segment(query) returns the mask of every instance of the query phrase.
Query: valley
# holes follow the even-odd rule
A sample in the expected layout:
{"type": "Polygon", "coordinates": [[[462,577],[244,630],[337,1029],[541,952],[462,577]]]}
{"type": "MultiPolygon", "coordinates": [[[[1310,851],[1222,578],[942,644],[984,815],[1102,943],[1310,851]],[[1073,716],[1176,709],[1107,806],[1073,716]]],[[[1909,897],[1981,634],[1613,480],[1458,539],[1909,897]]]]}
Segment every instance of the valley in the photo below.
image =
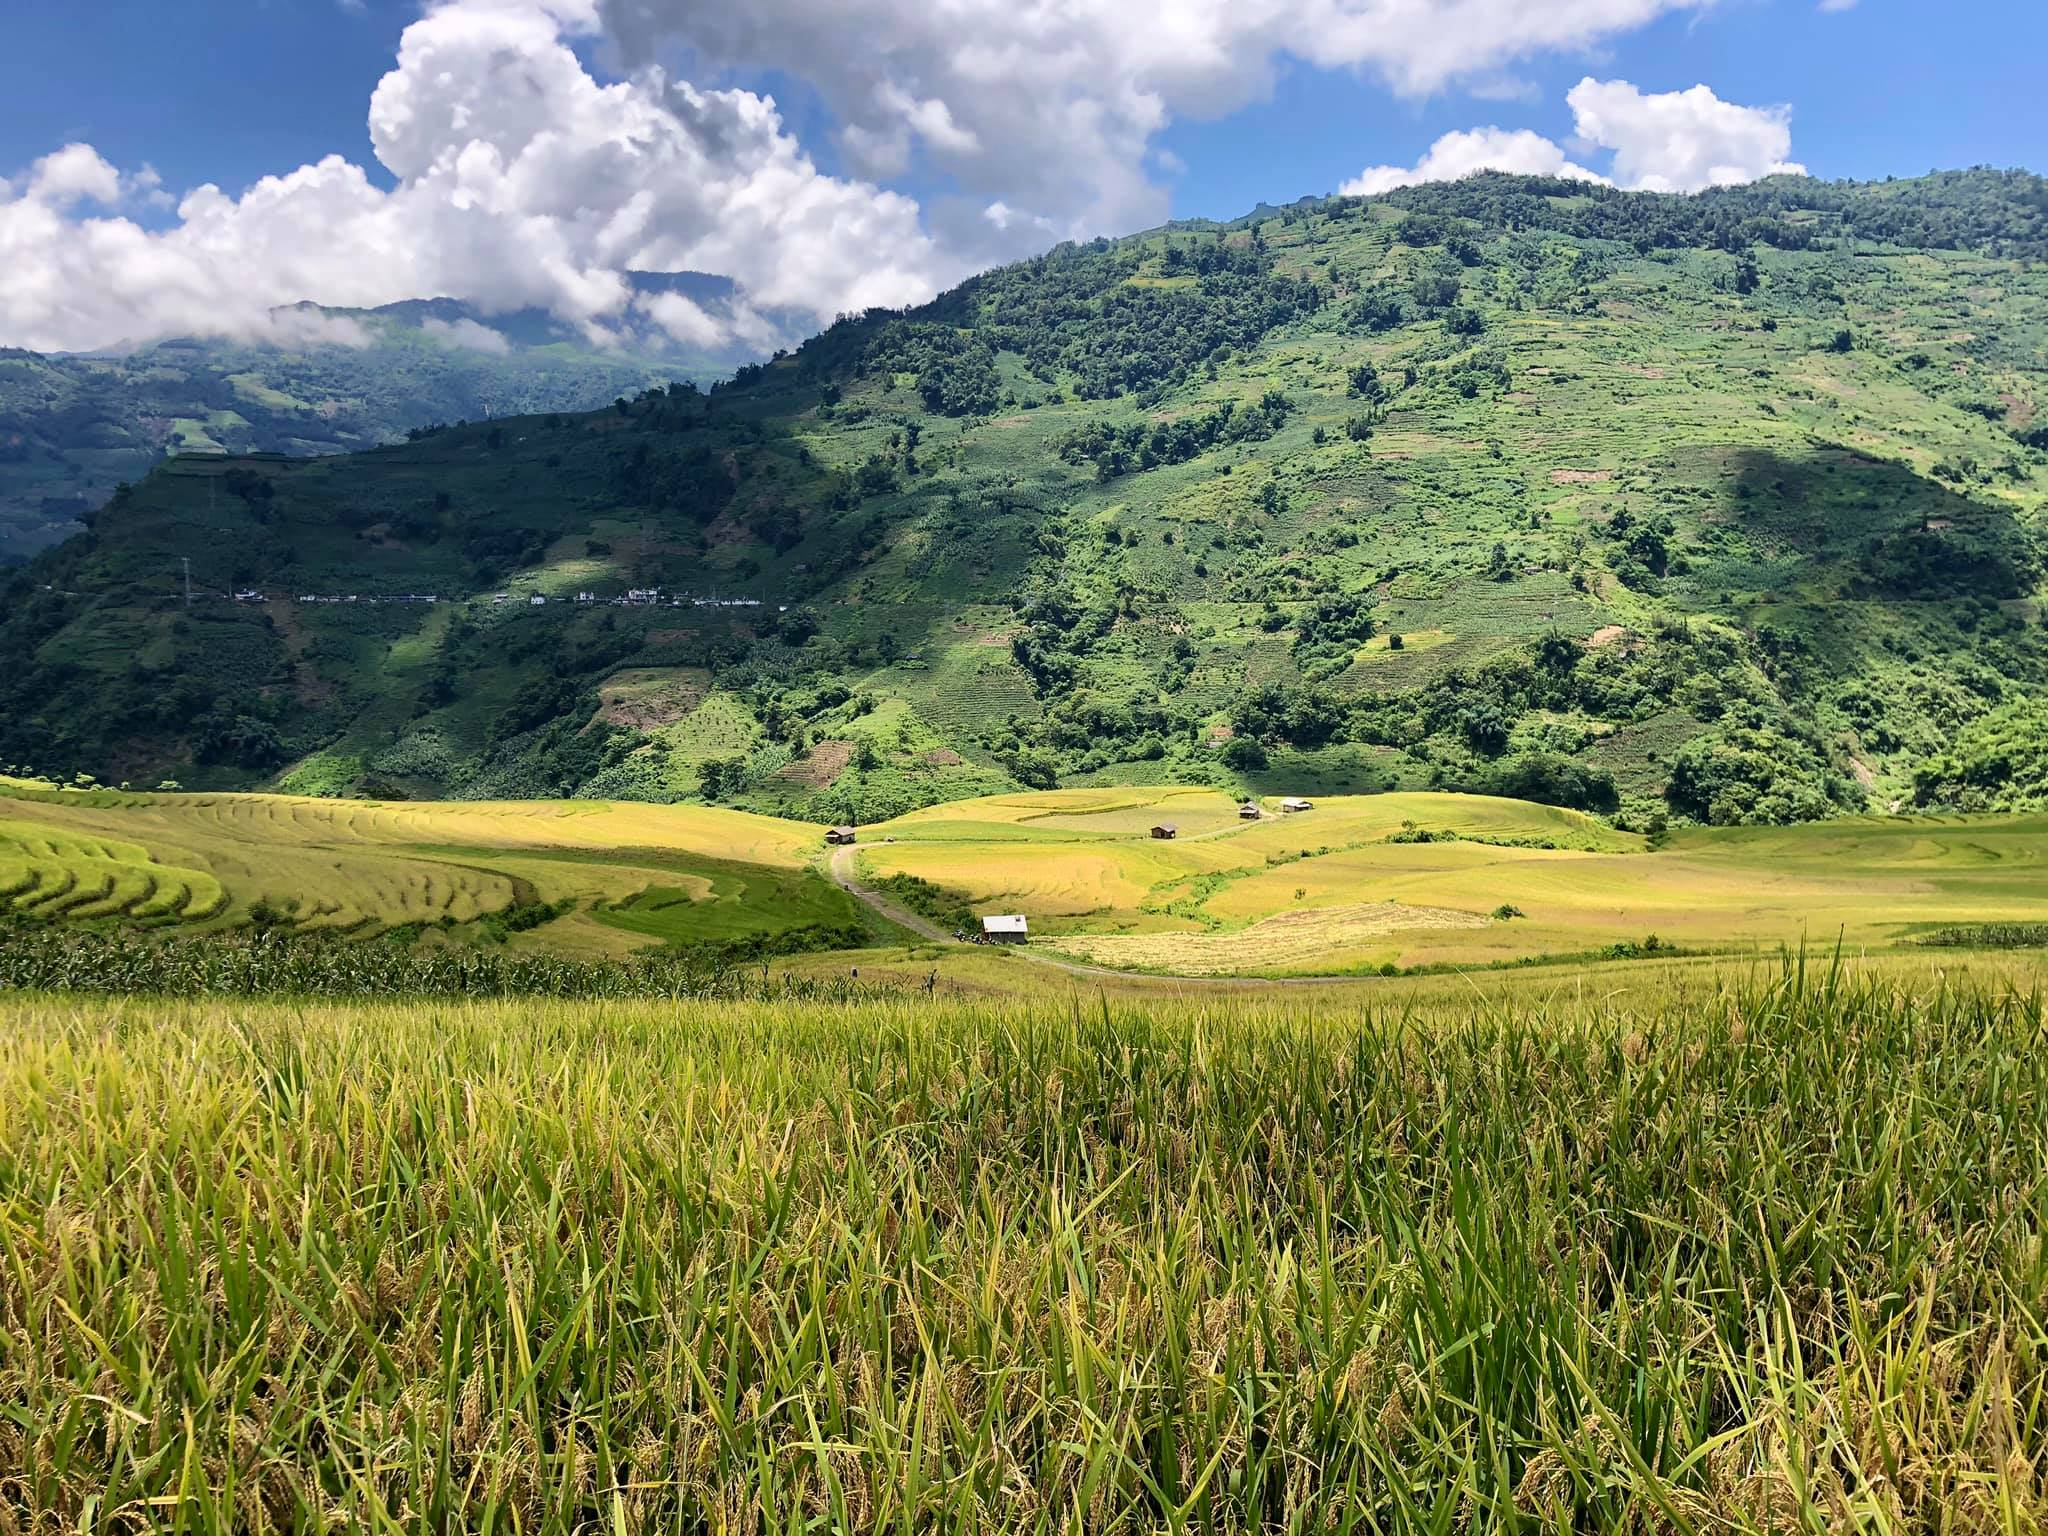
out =
{"type": "Polygon", "coordinates": [[[686,382],[602,410],[449,426],[405,444],[316,462],[176,458],[7,586],[0,643],[25,663],[0,684],[0,762],[56,779],[395,799],[585,797],[720,805],[814,822],[877,821],[960,798],[1030,789],[1180,783],[1228,793],[1480,792],[1589,810],[1645,836],[1660,826],[1788,824],[1873,811],[2019,809],[2042,803],[2044,447],[2037,426],[2048,325],[2032,177],[1976,172],[1859,188],[1783,180],[1675,199],[1492,175],[1367,199],[1328,199],[1058,251],[981,277],[921,310],[859,316],[707,393],[686,382]],[[425,592],[432,606],[346,602],[425,592]]]}
{"type": "Polygon", "coordinates": [[[1788,950],[1917,951],[1930,939],[1956,949],[2003,948],[2005,933],[2048,935],[2048,817],[1848,818],[1800,828],[1684,831],[1652,842],[1582,813],[1505,799],[1424,793],[1334,798],[1246,822],[1236,800],[1194,787],[1037,792],[950,803],[861,829],[855,847],[827,851],[823,827],[714,808],[606,802],[370,803],[264,796],[59,791],[18,781],[0,787],[0,900],[17,916],[86,925],[141,924],[173,936],[253,928],[335,938],[404,937],[460,947],[620,959],[652,947],[814,970],[827,951],[841,968],[899,950],[981,977],[1000,956],[964,952],[951,938],[1000,913],[1026,916],[1032,937],[1019,961],[1141,977],[1338,977],[1698,956],[1765,956],[1788,950]]]}

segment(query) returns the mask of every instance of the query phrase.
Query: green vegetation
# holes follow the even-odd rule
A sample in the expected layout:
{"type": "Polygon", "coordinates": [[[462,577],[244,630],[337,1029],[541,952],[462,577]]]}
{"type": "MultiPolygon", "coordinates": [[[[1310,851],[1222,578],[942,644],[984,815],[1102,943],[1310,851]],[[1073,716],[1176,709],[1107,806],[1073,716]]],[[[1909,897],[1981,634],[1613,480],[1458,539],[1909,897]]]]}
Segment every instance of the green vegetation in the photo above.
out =
{"type": "Polygon", "coordinates": [[[50,774],[391,798],[590,796],[737,806],[814,821],[873,820],[1017,787],[1176,783],[1284,795],[1437,788],[1536,797],[1613,816],[1621,826],[1783,824],[1868,809],[2033,806],[2045,793],[2022,747],[2048,689],[2042,594],[2048,288],[2036,178],[1976,172],[1875,187],[1788,180],[1677,199],[1494,175],[1367,200],[1328,199],[1060,250],[978,278],[917,311],[859,316],[706,394],[688,385],[642,393],[598,414],[473,422],[364,454],[312,462],[173,460],[5,590],[0,645],[23,662],[0,681],[0,758],[50,774]],[[182,558],[204,591],[253,590],[263,601],[183,603],[182,558]]]}
{"type": "Polygon", "coordinates": [[[2048,948],[2048,924],[2015,924],[2007,923],[1941,929],[1922,937],[1918,942],[1929,947],[1980,949],[1984,950],[2048,948]]]}
{"type": "Polygon", "coordinates": [[[1522,992],[1475,1010],[1471,982],[1410,983],[1397,1015],[1239,999],[1214,1007],[925,1002],[275,1004],[8,998],[0,1020],[0,1516],[21,1530],[125,1523],[199,1533],[260,1530],[1585,1531],[2038,1530],[2048,1517],[2039,1189],[2048,1179],[2048,1086],[2040,1007],[1984,979],[1933,986],[1799,970],[1665,988],[1661,1003],[1522,992]]]}
{"type": "Polygon", "coordinates": [[[1951,746],[1926,762],[1918,771],[1915,782],[1916,800],[1925,805],[1951,805],[1973,810],[2018,810],[2048,804],[2048,700],[2035,697],[2016,700],[1964,725],[1951,746]]]}
{"type": "Polygon", "coordinates": [[[72,535],[126,482],[139,480],[168,455],[195,453],[335,454],[398,441],[407,431],[446,421],[589,410],[673,377],[709,381],[745,359],[599,349],[537,315],[487,316],[447,300],[362,311],[299,309],[279,316],[279,335],[305,338],[273,345],[192,339],[167,340],[124,355],[50,356],[0,348],[0,561],[24,557],[72,535]]]}
{"type": "Polygon", "coordinates": [[[734,968],[733,957],[710,945],[650,953],[625,964],[580,962],[553,956],[412,943],[415,933],[397,929],[377,940],[354,942],[260,925],[252,931],[199,938],[86,931],[18,920],[0,920],[0,991],[93,993],[155,997],[402,998],[722,999],[734,1002],[852,994],[845,989],[791,978],[772,980],[734,968]]]}

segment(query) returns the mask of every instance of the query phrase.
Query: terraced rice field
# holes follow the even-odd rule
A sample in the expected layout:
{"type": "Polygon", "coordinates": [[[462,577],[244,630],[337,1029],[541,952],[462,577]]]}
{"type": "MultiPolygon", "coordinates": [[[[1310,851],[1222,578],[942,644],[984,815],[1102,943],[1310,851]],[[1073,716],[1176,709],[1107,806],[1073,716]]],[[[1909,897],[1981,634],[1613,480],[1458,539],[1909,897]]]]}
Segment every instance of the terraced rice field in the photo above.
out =
{"type": "Polygon", "coordinates": [[[310,929],[365,933],[411,924],[464,924],[533,902],[568,903],[578,908],[549,938],[554,948],[620,954],[649,941],[649,933],[601,919],[655,887],[704,902],[699,924],[671,910],[656,937],[689,938],[697,926],[718,937],[812,918],[758,897],[781,888],[774,877],[802,870],[817,840],[817,828],[715,809],[603,803],[378,803],[251,795],[57,794],[18,785],[0,805],[13,836],[0,844],[0,890],[14,885],[13,908],[43,916],[154,918],[190,922],[241,921],[260,903],[310,929]],[[759,880],[730,877],[758,870],[759,880]]]}
{"type": "MultiPolygon", "coordinates": [[[[1097,963],[1200,976],[1332,974],[1581,955],[1647,940],[1718,954],[1841,941],[1855,948],[1890,948],[1938,927],[2048,922],[2048,817],[1861,819],[1790,829],[1681,832],[1659,849],[1577,812],[1484,797],[1413,794],[1321,799],[1310,812],[1239,821],[1236,800],[1207,788],[1107,787],[1010,795],[933,807],[863,831],[857,866],[868,879],[908,874],[958,896],[978,912],[1024,912],[1040,942],[1097,963]],[[1172,842],[1149,835],[1163,821],[1180,829],[1172,842]]],[[[517,942],[585,956],[623,955],[652,942],[723,942],[794,929],[857,926],[861,914],[821,873],[822,828],[716,808],[603,802],[379,803],[246,795],[63,794],[17,786],[0,803],[0,901],[43,916],[235,924],[261,902],[309,928],[365,934],[407,924],[463,926],[516,907],[545,902],[567,913],[517,942]]]]}
{"type": "Polygon", "coordinates": [[[0,821],[0,909],[39,918],[119,918],[149,923],[202,921],[218,915],[227,907],[227,893],[210,873],[160,863],[139,845],[73,835],[25,822],[0,821]]]}

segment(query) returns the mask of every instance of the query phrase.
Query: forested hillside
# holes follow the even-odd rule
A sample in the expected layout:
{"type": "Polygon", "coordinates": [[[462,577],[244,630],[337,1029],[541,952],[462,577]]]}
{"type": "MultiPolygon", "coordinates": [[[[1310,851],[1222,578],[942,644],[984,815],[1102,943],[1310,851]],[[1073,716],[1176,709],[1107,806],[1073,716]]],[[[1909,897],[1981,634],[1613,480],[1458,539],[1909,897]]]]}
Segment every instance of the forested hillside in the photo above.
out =
{"type": "Polygon", "coordinates": [[[1192,780],[1301,793],[1391,787],[1477,789],[1615,813],[1628,825],[1796,821],[1869,806],[2024,804],[2048,791],[2038,744],[2048,673],[2042,599],[2048,417],[2048,184],[2028,175],[1975,172],[1860,187],[1784,179],[1680,199],[1499,175],[1064,248],[977,279],[918,311],[860,316],[708,393],[683,383],[596,413],[471,423],[344,459],[173,460],[12,581],[0,619],[0,763],[134,784],[255,785],[335,794],[688,798],[862,821],[987,789],[1093,781],[1192,780]]]}
{"type": "MultiPolygon", "coordinates": [[[[431,299],[368,312],[300,307],[274,316],[278,336],[266,344],[187,338],[107,355],[53,356],[0,348],[0,562],[25,557],[77,533],[83,516],[103,505],[120,483],[139,479],[166,456],[184,452],[272,452],[300,456],[340,453],[395,441],[411,429],[442,422],[536,412],[589,410],[675,377],[707,383],[764,353],[741,342],[706,351],[636,334],[619,347],[599,347],[542,314],[485,315],[452,301],[431,299]]],[[[641,279],[649,291],[678,291],[715,306],[731,285],[694,273],[641,279]]]]}

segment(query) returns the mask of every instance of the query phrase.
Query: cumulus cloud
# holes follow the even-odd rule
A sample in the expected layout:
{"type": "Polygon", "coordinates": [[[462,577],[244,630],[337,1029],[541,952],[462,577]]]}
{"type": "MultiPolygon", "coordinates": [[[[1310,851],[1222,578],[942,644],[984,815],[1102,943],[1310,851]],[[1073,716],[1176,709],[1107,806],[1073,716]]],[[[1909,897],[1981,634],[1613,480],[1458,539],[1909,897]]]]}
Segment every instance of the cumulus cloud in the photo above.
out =
{"type": "Polygon", "coordinates": [[[1791,159],[1790,111],[1783,107],[1746,107],[1722,101],[1705,85],[1665,94],[1647,94],[1625,81],[1599,82],[1588,77],[1569,92],[1577,142],[1613,151],[1611,171],[1605,174],[1571,161],[1562,145],[1531,131],[1487,127],[1443,135],[1414,167],[1378,166],[1369,168],[1340,187],[1343,195],[1367,195],[1419,183],[1460,179],[1487,170],[1555,176],[1652,191],[1689,192],[1711,186],[1744,184],[1775,174],[1804,174],[1804,167],[1791,159]]]}
{"type": "Polygon", "coordinates": [[[174,333],[267,335],[271,308],[306,299],[353,308],[437,295],[464,298],[490,311],[542,306],[600,338],[627,318],[633,298],[628,271],[712,270],[736,279],[757,306],[804,311],[824,320],[843,310],[916,301],[961,270],[936,247],[913,200],[867,183],[825,176],[785,128],[771,100],[745,90],[701,90],[652,70],[612,85],[593,79],[570,44],[597,19],[584,0],[460,0],[432,11],[405,31],[396,67],[378,87],[369,111],[373,146],[397,187],[380,189],[362,168],[336,156],[260,182],[238,197],[207,185],[184,198],[169,229],[147,229],[113,205],[154,185],[145,175],[127,179],[85,145],[61,150],[0,191],[0,340],[47,350],[80,349],[174,333]]]}
{"type": "MultiPolygon", "coordinates": [[[[490,312],[542,307],[599,340],[645,323],[695,347],[773,335],[764,313],[815,316],[918,301],[977,267],[1070,237],[1129,231],[1167,217],[1174,164],[1156,138],[1175,118],[1218,119],[1269,93],[1285,61],[1358,72],[1411,96],[1459,84],[1492,96],[1519,88],[1512,66],[1536,54],[1583,49],[1704,0],[1180,0],[1153,6],[1097,0],[429,0],[369,107],[372,147],[392,186],[340,156],[283,172],[237,193],[206,185],[182,197],[170,218],[140,218],[143,206],[171,204],[147,168],[124,174],[87,146],[70,146],[0,186],[0,342],[63,350],[179,332],[271,335],[270,309],[303,300],[356,308],[445,295],[490,312]],[[831,113],[849,175],[822,172],[768,96],[729,83],[771,72],[804,82],[831,113]],[[637,299],[628,273],[687,270],[725,274],[742,288],[731,310],[670,295],[637,299]],[[945,189],[923,206],[885,184],[915,169],[945,189]],[[606,34],[626,79],[599,78],[582,60],[606,34]]],[[[1783,116],[1718,104],[1708,91],[1650,98],[1617,83],[1583,105],[1581,138],[1614,150],[1613,178],[1633,184],[1698,185],[1757,163],[1774,129],[1789,147],[1783,116]]],[[[1539,135],[1485,129],[1447,137],[1413,170],[1376,166],[1359,184],[1465,173],[1486,164],[1574,175],[1586,169],[1539,135]]]]}
{"type": "Polygon", "coordinates": [[[1339,189],[1346,196],[1373,195],[1411,184],[1460,179],[1487,170],[1518,174],[1556,176],[1604,183],[1608,178],[1570,161],[1561,146],[1530,130],[1509,131],[1488,127],[1449,133],[1438,139],[1414,168],[1385,165],[1368,168],[1339,189]]]}
{"type": "Polygon", "coordinates": [[[948,243],[990,257],[1041,243],[1049,233],[1082,237],[1143,227],[1167,216],[1169,193],[1147,170],[1151,140],[1176,117],[1218,119],[1269,93],[1282,59],[1367,72],[1403,94],[1428,94],[1460,81],[1499,89],[1507,65],[1534,54],[1582,49],[1673,12],[1703,8],[1710,0],[1243,0],[1181,0],[1149,5],[1123,0],[945,0],[759,0],[715,5],[699,0],[599,0],[606,21],[631,58],[654,59],[675,42],[715,70],[781,70],[814,85],[841,123],[841,146],[866,175],[889,178],[919,156],[958,186],[969,208],[932,210],[934,226],[948,243]]]}
{"type": "Polygon", "coordinates": [[[1722,101],[1704,84],[1680,92],[1646,94],[1624,81],[1599,82],[1587,77],[1568,94],[1578,137],[1614,151],[1613,178],[1626,187],[1654,191],[1694,191],[1708,186],[1737,185],[1779,174],[1804,174],[1805,167],[1792,161],[1789,107],[1746,107],[1722,101]]]}

